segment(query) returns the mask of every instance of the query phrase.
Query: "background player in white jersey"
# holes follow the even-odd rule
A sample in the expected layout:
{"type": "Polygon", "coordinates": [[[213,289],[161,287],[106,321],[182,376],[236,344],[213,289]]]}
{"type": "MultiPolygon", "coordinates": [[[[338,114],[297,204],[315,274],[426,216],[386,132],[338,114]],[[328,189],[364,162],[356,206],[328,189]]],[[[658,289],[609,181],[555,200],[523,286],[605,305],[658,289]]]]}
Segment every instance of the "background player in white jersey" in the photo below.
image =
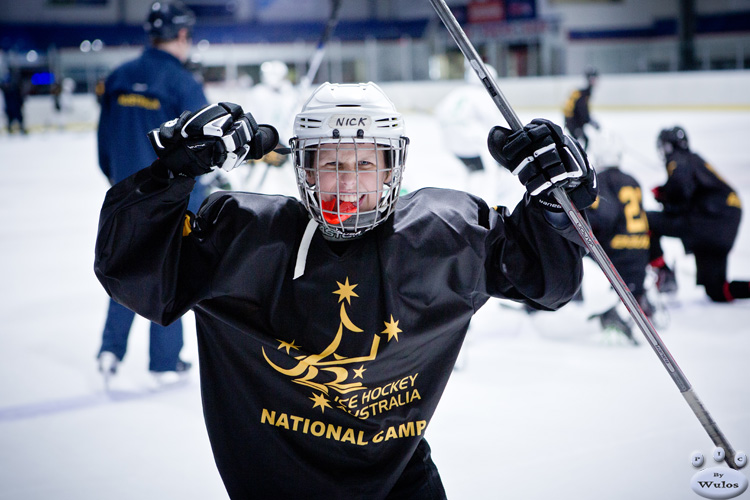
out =
{"type": "MultiPolygon", "coordinates": [[[[493,202],[509,200],[517,200],[522,192],[516,182],[507,182],[509,171],[498,169],[496,164],[488,154],[486,140],[486,130],[502,120],[502,116],[495,106],[488,105],[486,90],[473,69],[467,65],[464,74],[464,83],[447,94],[435,107],[434,113],[441,128],[443,144],[462,162],[462,189],[493,202]]],[[[496,70],[488,64],[487,68],[493,79],[497,78],[496,70]]]]}
{"type": "MultiPolygon", "coordinates": [[[[301,106],[302,102],[298,89],[294,87],[288,76],[288,67],[284,62],[277,60],[272,60],[261,63],[260,72],[260,82],[252,87],[246,108],[253,110],[253,116],[259,121],[270,124],[278,130],[280,138],[279,143],[286,145],[292,134],[293,117],[301,106]]],[[[284,167],[287,163],[288,156],[271,151],[261,159],[251,163],[251,168],[248,172],[243,185],[245,189],[258,191],[262,191],[270,169],[284,167]]],[[[287,176],[290,181],[293,177],[290,168],[287,176]]]]}

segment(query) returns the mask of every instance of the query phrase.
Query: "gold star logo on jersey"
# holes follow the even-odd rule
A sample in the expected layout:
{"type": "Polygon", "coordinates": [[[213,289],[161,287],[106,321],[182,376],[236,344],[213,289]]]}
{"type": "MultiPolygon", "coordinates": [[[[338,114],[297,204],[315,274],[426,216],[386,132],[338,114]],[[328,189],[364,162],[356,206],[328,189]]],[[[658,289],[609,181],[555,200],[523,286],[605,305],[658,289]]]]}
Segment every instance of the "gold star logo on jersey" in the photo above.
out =
{"type": "Polygon", "coordinates": [[[286,342],[279,339],[277,339],[280,343],[279,347],[277,348],[278,350],[285,349],[287,354],[290,354],[290,349],[299,350],[297,345],[296,347],[294,339],[290,342],[286,342]]]}
{"type": "Polygon", "coordinates": [[[398,321],[394,321],[392,314],[389,322],[385,322],[386,329],[381,332],[388,335],[388,341],[394,338],[398,343],[398,333],[402,332],[402,330],[398,328],[398,321]]]}
{"type": "Polygon", "coordinates": [[[329,402],[323,394],[313,394],[313,397],[308,398],[314,402],[313,408],[321,407],[322,414],[326,408],[331,408],[329,402]]]}
{"type": "Polygon", "coordinates": [[[349,334],[361,335],[367,333],[353,323],[348,314],[347,307],[351,305],[352,298],[359,298],[354,291],[358,284],[350,284],[348,276],[343,283],[337,281],[338,289],[332,292],[338,299],[340,319],[336,334],[330,344],[318,354],[302,355],[294,355],[291,350],[300,351],[302,346],[296,344],[296,340],[288,341],[278,339],[279,345],[276,351],[285,351],[287,357],[282,359],[277,355],[272,356],[279,362],[272,361],[265,349],[261,350],[267,363],[276,371],[291,378],[293,382],[310,387],[320,392],[312,393],[313,408],[320,408],[321,412],[331,407],[327,398],[331,390],[344,394],[367,389],[363,382],[366,369],[364,363],[376,359],[381,339],[380,334],[387,334],[387,341],[394,339],[398,342],[398,334],[403,332],[398,326],[399,322],[390,314],[390,321],[384,322],[386,328],[382,332],[372,334],[372,340],[369,347],[369,351],[359,356],[343,356],[337,352],[349,334]],[[359,368],[350,368],[350,366],[358,363],[359,368]]]}
{"type": "Polygon", "coordinates": [[[339,295],[339,303],[346,299],[349,305],[351,305],[351,297],[358,297],[358,295],[352,291],[358,284],[349,285],[349,281],[347,276],[344,284],[337,282],[339,286],[339,290],[332,292],[339,295]]]}
{"type": "Polygon", "coordinates": [[[363,375],[366,370],[364,367],[364,365],[363,364],[360,368],[353,370],[354,374],[354,377],[352,378],[359,378],[363,379],[363,375]]]}

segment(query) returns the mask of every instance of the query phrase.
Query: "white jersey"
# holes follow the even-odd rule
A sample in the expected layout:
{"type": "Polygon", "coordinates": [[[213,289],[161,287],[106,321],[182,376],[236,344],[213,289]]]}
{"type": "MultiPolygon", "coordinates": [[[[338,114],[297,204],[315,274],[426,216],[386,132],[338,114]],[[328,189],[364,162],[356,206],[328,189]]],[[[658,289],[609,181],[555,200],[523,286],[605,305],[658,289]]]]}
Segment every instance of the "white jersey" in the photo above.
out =
{"type": "Polygon", "coordinates": [[[280,144],[286,145],[292,134],[292,127],[295,114],[299,112],[302,103],[297,90],[289,81],[285,81],[279,86],[275,88],[261,82],[250,89],[250,100],[243,108],[250,110],[258,123],[264,123],[272,125],[278,130],[280,137],[280,144]]]}
{"type": "Polygon", "coordinates": [[[489,97],[485,89],[479,84],[466,84],[450,92],[435,108],[435,114],[441,126],[446,146],[451,152],[460,157],[470,157],[481,156],[487,149],[487,135],[492,126],[505,122],[501,114],[489,97]]]}
{"type": "Polygon", "coordinates": [[[489,154],[487,146],[487,136],[493,126],[506,122],[479,80],[475,83],[467,83],[453,90],[442,99],[434,109],[434,114],[438,121],[441,129],[445,148],[459,158],[481,158],[484,168],[480,170],[469,170],[465,165],[457,166],[463,174],[463,189],[479,196],[493,204],[500,204],[512,206],[522,197],[525,191],[522,185],[515,180],[505,168],[495,168],[495,163],[489,154]]]}

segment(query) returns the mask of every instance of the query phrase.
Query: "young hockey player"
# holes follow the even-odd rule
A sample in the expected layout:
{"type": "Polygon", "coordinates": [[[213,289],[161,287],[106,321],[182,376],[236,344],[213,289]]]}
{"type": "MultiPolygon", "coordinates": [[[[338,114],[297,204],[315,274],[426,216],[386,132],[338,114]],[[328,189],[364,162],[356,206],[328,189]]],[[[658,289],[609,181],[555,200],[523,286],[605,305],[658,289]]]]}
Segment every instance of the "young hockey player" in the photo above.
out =
{"type": "MultiPolygon", "coordinates": [[[[622,154],[622,148],[617,138],[611,134],[600,131],[592,136],[589,154],[597,170],[597,178],[599,185],[599,194],[595,202],[587,211],[591,228],[612,263],[647,316],[652,316],[654,309],[647,297],[644,284],[649,260],[649,226],[642,202],[642,194],[640,185],[636,179],[620,169],[622,154]]],[[[624,304],[616,296],[612,298],[613,306],[594,316],[599,320],[603,329],[612,329],[625,335],[632,343],[636,344],[624,304]]]]}
{"type": "MultiPolygon", "coordinates": [[[[261,63],[260,72],[260,82],[251,88],[248,100],[252,105],[256,119],[269,124],[278,130],[281,143],[287,144],[292,134],[292,125],[294,116],[303,102],[298,89],[294,87],[288,76],[289,68],[284,62],[277,60],[272,60],[261,63]]],[[[264,182],[271,168],[287,166],[288,156],[275,151],[271,151],[260,160],[254,163],[246,175],[245,189],[257,192],[263,192],[264,182]]],[[[288,179],[292,178],[290,166],[288,179]]]]}
{"type": "Polygon", "coordinates": [[[591,116],[589,102],[594,88],[598,80],[598,71],[594,68],[589,67],[585,70],[584,75],[586,79],[586,86],[571,93],[564,107],[565,127],[569,133],[583,145],[584,149],[588,149],[588,138],[584,126],[588,124],[598,130],[599,125],[591,116]]]}
{"type": "MultiPolygon", "coordinates": [[[[488,104],[486,89],[472,67],[467,62],[464,74],[464,84],[455,88],[439,101],[434,108],[434,114],[440,126],[443,143],[463,165],[463,175],[456,177],[465,179],[461,189],[484,198],[485,200],[497,202],[499,188],[509,183],[500,183],[496,162],[491,162],[489,166],[485,165],[485,161],[482,157],[487,154],[485,133],[488,129],[503,118],[497,107],[488,104]]],[[[491,77],[496,80],[497,76],[495,69],[488,64],[486,67],[491,77]]],[[[503,174],[510,174],[503,169],[503,174]]],[[[513,181],[513,188],[517,183],[513,181]]]]}
{"type": "Polygon", "coordinates": [[[714,302],[726,302],[741,298],[750,298],[750,283],[746,281],[727,281],[727,261],[738,232],[742,211],[740,199],[737,194],[702,157],[690,150],[687,135],[683,128],[677,126],[660,131],[657,141],[657,147],[665,162],[668,178],[665,185],[653,189],[655,199],[663,205],[663,211],[647,212],[651,233],[650,260],[658,275],[657,287],[663,292],[677,289],[677,285],[673,271],[666,265],[660,241],[661,236],[677,237],[681,240],[687,252],[694,254],[697,274],[696,283],[703,286],[708,297],[714,302]]]}
{"type": "Polygon", "coordinates": [[[237,105],[223,103],[185,114],[150,133],[160,160],[109,190],[103,205],[96,248],[95,272],[108,293],[150,319],[167,324],[193,308],[196,316],[204,415],[217,466],[231,498],[322,499],[445,498],[445,492],[423,436],[449,377],[473,314],[491,297],[512,299],[543,309],[556,309],[567,303],[580,287],[583,250],[579,236],[548,192],[554,186],[564,186],[579,209],[589,206],[596,197],[595,174],[577,145],[548,120],[536,120],[517,132],[495,126],[488,137],[490,151],[499,162],[517,173],[530,194],[512,211],[491,208],[475,195],[430,187],[399,197],[408,144],[403,118],[378,86],[371,84],[323,84],[315,91],[295,119],[291,151],[301,198],[219,191],[208,198],[197,215],[186,213],[187,199],[196,177],[218,166],[229,169],[247,156],[257,159],[274,148],[278,137],[272,128],[259,125],[237,105]]]}

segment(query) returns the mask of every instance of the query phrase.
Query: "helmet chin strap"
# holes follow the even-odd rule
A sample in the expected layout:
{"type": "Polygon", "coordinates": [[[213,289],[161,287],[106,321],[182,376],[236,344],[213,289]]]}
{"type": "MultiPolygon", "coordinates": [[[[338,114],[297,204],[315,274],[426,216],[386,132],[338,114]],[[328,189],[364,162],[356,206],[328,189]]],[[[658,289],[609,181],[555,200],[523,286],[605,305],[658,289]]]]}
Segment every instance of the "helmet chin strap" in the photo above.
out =
{"type": "Polygon", "coordinates": [[[318,224],[315,220],[311,218],[307,225],[299,246],[293,278],[295,280],[303,275],[306,267],[306,260],[308,253],[310,244],[318,224]]]}

